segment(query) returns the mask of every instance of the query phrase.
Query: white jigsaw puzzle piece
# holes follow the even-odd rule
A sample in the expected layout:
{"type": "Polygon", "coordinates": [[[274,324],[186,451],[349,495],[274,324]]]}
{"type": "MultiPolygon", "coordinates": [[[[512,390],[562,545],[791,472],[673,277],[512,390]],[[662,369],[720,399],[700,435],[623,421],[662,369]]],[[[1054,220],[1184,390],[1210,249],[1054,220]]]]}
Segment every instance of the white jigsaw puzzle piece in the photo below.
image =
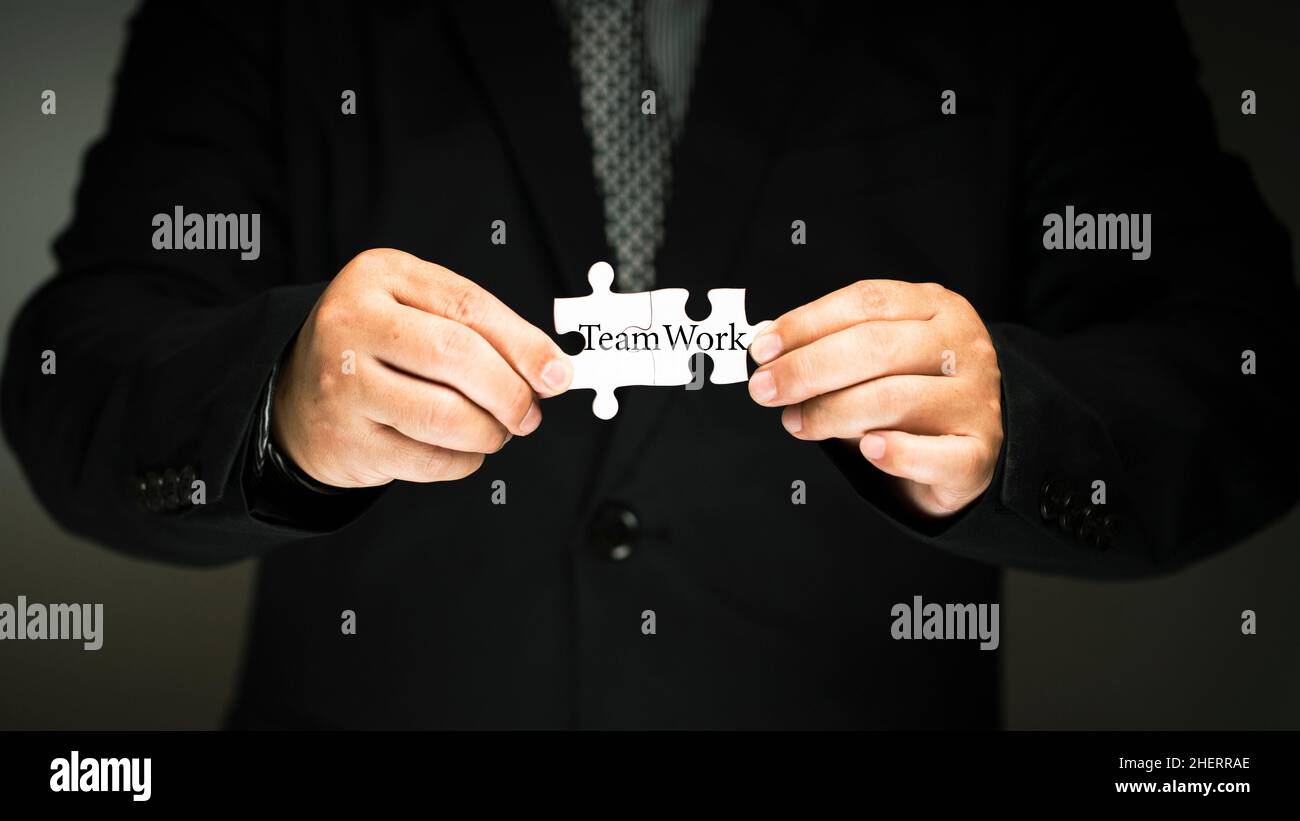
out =
{"type": "Polygon", "coordinates": [[[745,289],[712,289],[707,294],[713,310],[706,320],[695,322],[686,313],[689,290],[676,288],[624,294],[611,292],[615,272],[607,262],[598,262],[590,267],[587,277],[592,289],[591,296],[554,299],[554,320],[557,333],[583,332],[585,349],[571,358],[575,374],[570,388],[594,389],[593,413],[601,419],[610,419],[619,411],[614,389],[627,386],[685,386],[695,380],[689,364],[695,353],[705,353],[713,359],[712,384],[728,384],[746,381],[748,348],[754,337],[768,322],[750,325],[745,316],[745,289]],[[605,347],[596,342],[604,333],[621,342],[605,347]],[[649,340],[658,341],[653,348],[649,340]]]}
{"type": "Polygon", "coordinates": [[[652,314],[656,316],[662,314],[666,319],[653,321],[652,330],[659,335],[659,346],[653,352],[655,386],[684,386],[694,381],[690,365],[691,352],[672,346],[665,324],[674,327],[673,323],[690,322],[685,310],[689,295],[688,289],[672,288],[651,291],[652,314]]]}
{"type": "Polygon", "coordinates": [[[650,353],[643,351],[618,351],[584,350],[570,358],[574,373],[570,389],[580,388],[596,390],[596,395],[592,404],[593,413],[600,419],[609,420],[618,413],[618,401],[614,391],[619,387],[642,385],[654,385],[654,362],[650,353]]]}
{"type": "Polygon", "coordinates": [[[592,294],[584,297],[558,298],[554,300],[554,319],[556,331],[561,334],[578,332],[580,325],[600,325],[605,331],[618,332],[631,327],[648,328],[651,322],[652,310],[650,292],[614,293],[610,291],[614,278],[613,266],[606,262],[597,262],[590,267],[587,277],[592,289],[592,294]]]}
{"type": "MultiPolygon", "coordinates": [[[[603,332],[618,334],[630,328],[648,329],[651,322],[650,292],[615,293],[610,290],[614,280],[614,269],[606,262],[596,262],[587,273],[593,294],[583,297],[554,299],[554,322],[557,333],[583,332],[585,345],[587,337],[597,337],[603,332]],[[580,326],[597,326],[598,330],[584,329],[580,326]]],[[[614,392],[617,387],[654,384],[654,363],[650,351],[586,349],[571,357],[574,373],[570,388],[592,389],[597,392],[591,408],[598,418],[609,420],[618,413],[618,402],[614,392]]]]}
{"type": "Polygon", "coordinates": [[[696,353],[705,353],[714,361],[710,382],[714,384],[729,384],[746,381],[748,377],[747,364],[748,348],[757,332],[767,325],[768,320],[750,326],[744,312],[745,289],[711,289],[707,294],[713,310],[708,318],[697,322],[688,316],[685,309],[690,293],[684,289],[660,289],[651,292],[654,330],[662,336],[671,334],[669,339],[661,339],[660,348],[654,352],[656,386],[680,386],[694,381],[689,362],[696,353]]]}

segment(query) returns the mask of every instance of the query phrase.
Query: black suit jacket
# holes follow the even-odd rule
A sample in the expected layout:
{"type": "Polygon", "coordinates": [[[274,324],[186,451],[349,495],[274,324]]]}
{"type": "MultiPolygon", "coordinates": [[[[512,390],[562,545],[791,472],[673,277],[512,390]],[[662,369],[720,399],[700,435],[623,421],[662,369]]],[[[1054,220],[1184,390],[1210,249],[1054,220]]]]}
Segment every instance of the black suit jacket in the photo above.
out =
{"type": "Polygon", "coordinates": [[[1288,509],[1298,488],[1287,376],[1298,349],[1287,237],[1262,205],[1243,164],[1220,153],[1183,33],[1170,10],[1129,6],[1103,31],[1104,13],[1056,23],[1029,7],[912,9],[910,4],[771,4],[714,2],[680,146],[657,284],[690,289],[700,317],[708,287],[746,286],[750,320],[769,318],[860,278],[935,280],[968,297],[988,324],[1002,367],[1006,440],[992,488],[960,516],[938,523],[909,519],[858,456],[795,440],[739,386],[624,389],[615,421],[595,420],[586,390],[545,402],[541,431],[511,443],[466,481],[350,494],[321,511],[259,512],[247,448],[259,391],[331,275],[363,248],[394,246],[467,275],[547,331],[554,297],[587,294],[586,267],[610,256],[566,46],[552,3],[147,4],[134,20],[107,135],[89,154],[72,224],[56,243],[60,271],[28,304],[14,327],[4,381],[4,427],[44,505],[71,530],[130,553],[191,565],[261,558],[256,607],[235,725],[338,727],[990,727],[997,719],[996,657],[970,641],[893,641],[894,602],[996,603],[999,565],[1102,577],[1165,571],[1228,545],[1288,509]],[[1044,251],[1042,218],[1068,205],[1085,212],[1153,213],[1152,258],[1137,262],[1121,251],[1044,251]],[[261,213],[262,254],[153,250],[151,216],[181,204],[188,212],[261,213]],[[208,484],[206,505],[151,512],[135,495],[143,474],[189,466],[208,484]],[[57,376],[40,374],[44,349],[57,351],[57,376]],[[357,613],[357,635],[340,634],[341,611],[357,613]],[[939,113],[944,89],[957,92],[957,114],[939,113]],[[507,222],[507,245],[490,243],[493,220],[507,222]],[[356,91],[357,114],[340,113],[342,90],[356,91]],[[807,223],[807,245],[791,244],[792,221],[807,223]],[[1242,374],[1242,351],[1256,351],[1259,373],[1242,374]],[[642,611],[656,611],[657,635],[642,635],[642,611]],[[1096,479],[1107,483],[1105,508],[1090,501],[1096,479]],[[507,505],[491,504],[496,479],[506,481],[507,505]],[[806,483],[807,504],[791,503],[794,481],[806,483]]]}

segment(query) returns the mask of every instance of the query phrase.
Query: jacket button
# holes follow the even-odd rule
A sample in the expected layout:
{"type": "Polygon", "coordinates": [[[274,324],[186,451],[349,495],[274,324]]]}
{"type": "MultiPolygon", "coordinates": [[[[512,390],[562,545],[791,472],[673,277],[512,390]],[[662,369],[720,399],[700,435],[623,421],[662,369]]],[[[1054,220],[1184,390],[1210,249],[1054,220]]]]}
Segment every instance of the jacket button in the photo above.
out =
{"type": "Polygon", "coordinates": [[[623,561],[631,556],[640,530],[638,517],[627,505],[616,502],[606,502],[600,506],[593,517],[590,530],[590,537],[592,545],[599,554],[611,561],[623,561]]]}
{"type": "Polygon", "coordinates": [[[144,505],[148,511],[157,513],[165,509],[163,486],[163,479],[161,475],[152,471],[145,474],[144,479],[144,505]]]}
{"type": "Polygon", "coordinates": [[[1066,486],[1058,481],[1049,480],[1044,482],[1040,490],[1040,514],[1043,519],[1050,521],[1056,519],[1061,511],[1062,498],[1066,491],[1066,486]]]}
{"type": "Polygon", "coordinates": [[[181,507],[189,507],[192,505],[191,498],[193,491],[193,483],[197,478],[197,472],[192,466],[186,465],[178,472],[177,487],[177,492],[181,507]]]}
{"type": "Polygon", "coordinates": [[[1074,535],[1081,521],[1086,505],[1081,494],[1071,490],[1064,492],[1057,521],[1059,528],[1067,534],[1074,535]]]}
{"type": "Polygon", "coordinates": [[[175,510],[181,506],[181,502],[178,493],[178,475],[177,471],[171,468],[167,468],[162,475],[162,495],[164,507],[168,510],[175,510]]]}
{"type": "Polygon", "coordinates": [[[1075,530],[1075,535],[1079,541],[1094,549],[1101,549],[1103,539],[1102,516],[1096,507],[1089,505],[1083,512],[1079,519],[1079,522],[1075,530]]]}

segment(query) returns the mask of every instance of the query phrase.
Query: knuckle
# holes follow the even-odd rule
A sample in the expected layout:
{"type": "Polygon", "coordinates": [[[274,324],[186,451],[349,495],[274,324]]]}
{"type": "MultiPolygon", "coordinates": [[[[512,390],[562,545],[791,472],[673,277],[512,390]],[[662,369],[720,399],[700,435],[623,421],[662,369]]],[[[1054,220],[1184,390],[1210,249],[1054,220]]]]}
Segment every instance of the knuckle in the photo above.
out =
{"type": "Polygon", "coordinates": [[[523,352],[520,361],[528,368],[530,373],[539,374],[549,360],[558,355],[555,345],[543,332],[528,324],[522,331],[519,343],[523,352]]]}
{"type": "Polygon", "coordinates": [[[513,387],[509,389],[510,394],[507,398],[507,408],[506,412],[510,421],[516,424],[522,420],[533,403],[533,394],[531,389],[522,379],[513,379],[513,387]]]}
{"type": "Polygon", "coordinates": [[[948,514],[955,513],[963,508],[966,502],[966,498],[960,494],[943,489],[935,489],[933,499],[936,506],[942,514],[948,514]]]}
{"type": "Polygon", "coordinates": [[[784,367],[774,368],[774,379],[778,387],[779,395],[798,395],[810,390],[814,382],[817,365],[814,360],[814,356],[805,350],[801,350],[789,358],[788,363],[783,363],[784,367]]]}
{"type": "Polygon", "coordinates": [[[442,440],[448,432],[454,429],[456,409],[451,394],[439,391],[429,401],[422,403],[421,418],[417,421],[426,441],[437,442],[442,440]]]}
{"type": "Polygon", "coordinates": [[[996,351],[991,339],[984,335],[981,335],[972,342],[970,346],[971,353],[976,357],[977,361],[996,362],[996,351]]]}
{"type": "Polygon", "coordinates": [[[384,249],[378,248],[369,248],[360,252],[348,263],[347,267],[355,269],[370,269],[382,264],[384,257],[384,249]]]}
{"type": "Polygon", "coordinates": [[[476,319],[480,317],[482,310],[482,301],[480,293],[476,286],[468,283],[451,288],[447,296],[445,307],[445,317],[463,325],[473,324],[476,319]]]}
{"type": "Polygon", "coordinates": [[[427,481],[437,481],[443,478],[451,466],[452,452],[436,447],[430,447],[425,449],[416,457],[416,475],[427,481]]]}
{"type": "Polygon", "coordinates": [[[942,300],[950,307],[961,313],[973,316],[977,313],[967,298],[960,293],[943,288],[942,300]]]}
{"type": "MultiPolygon", "coordinates": [[[[400,343],[403,337],[409,335],[412,325],[404,320],[400,313],[389,311],[378,315],[378,320],[372,320],[372,324],[381,331],[376,337],[396,343],[400,343]]],[[[415,326],[418,330],[421,326],[415,326]]]]}
{"type": "Polygon", "coordinates": [[[895,352],[896,344],[892,335],[886,332],[886,328],[878,323],[865,323],[859,326],[860,332],[863,336],[863,343],[870,357],[880,359],[887,362],[891,360],[895,352]]]}
{"type": "Polygon", "coordinates": [[[316,374],[313,383],[314,393],[318,396],[330,396],[334,391],[337,385],[337,380],[332,372],[330,368],[320,368],[316,374]]]}
{"type": "MultiPolygon", "coordinates": [[[[767,368],[767,372],[771,377],[776,394],[768,401],[776,401],[786,399],[797,394],[798,374],[801,366],[795,361],[796,357],[790,357],[788,361],[777,362],[767,368]]],[[[762,373],[761,370],[754,373],[762,373]]]]}
{"type": "Polygon", "coordinates": [[[494,453],[501,451],[509,441],[511,436],[507,430],[498,426],[493,433],[491,445],[486,451],[494,453]]]}
{"type": "Polygon", "coordinates": [[[985,446],[986,463],[991,474],[995,468],[1001,454],[1004,441],[1004,432],[1001,425],[1000,416],[987,428],[985,446]]]}
{"type": "Polygon", "coordinates": [[[468,476],[479,470],[483,466],[485,459],[484,454],[469,454],[464,466],[462,477],[468,476]]]}
{"type": "Polygon", "coordinates": [[[853,289],[854,296],[856,300],[858,314],[864,317],[869,317],[878,314],[884,305],[885,299],[882,291],[877,284],[869,280],[860,280],[854,284],[853,289]]]}
{"type": "Polygon", "coordinates": [[[469,332],[464,326],[452,323],[440,324],[434,336],[433,349],[435,356],[441,360],[449,362],[456,362],[468,356],[471,344],[469,332]]]}
{"type": "Polygon", "coordinates": [[[801,428],[800,433],[805,436],[818,439],[825,431],[827,411],[822,402],[815,401],[803,402],[800,407],[801,419],[801,428]]]}
{"type": "Polygon", "coordinates": [[[895,415],[901,400],[901,391],[896,381],[889,378],[873,381],[874,389],[872,393],[877,411],[881,416],[891,418],[895,415]]]}
{"type": "Polygon", "coordinates": [[[357,371],[364,375],[366,368],[351,368],[349,372],[344,372],[343,366],[349,362],[356,364],[357,354],[341,342],[330,342],[318,347],[316,355],[307,360],[309,369],[304,379],[315,398],[327,400],[329,404],[321,405],[318,411],[328,413],[330,417],[343,416],[348,410],[348,405],[359,396],[365,394],[365,388],[356,377],[357,371]]]}
{"type": "Polygon", "coordinates": [[[1002,407],[1000,394],[995,391],[988,398],[985,405],[986,411],[990,418],[997,421],[998,430],[1001,427],[1002,407]]]}
{"type": "Polygon", "coordinates": [[[446,470],[444,479],[462,479],[476,472],[484,463],[484,453],[458,453],[446,470]]]}
{"type": "Polygon", "coordinates": [[[353,321],[353,310],[346,299],[335,298],[333,293],[322,299],[316,309],[315,326],[320,329],[331,330],[350,326],[353,321]]]}
{"type": "Polygon", "coordinates": [[[343,270],[349,273],[355,273],[367,276],[386,271],[393,261],[394,257],[397,252],[389,248],[371,248],[362,251],[355,256],[347,264],[343,270]]]}
{"type": "Polygon", "coordinates": [[[964,449],[957,460],[957,465],[960,476],[967,481],[978,479],[983,473],[985,462],[985,451],[982,444],[974,444],[964,449]]]}

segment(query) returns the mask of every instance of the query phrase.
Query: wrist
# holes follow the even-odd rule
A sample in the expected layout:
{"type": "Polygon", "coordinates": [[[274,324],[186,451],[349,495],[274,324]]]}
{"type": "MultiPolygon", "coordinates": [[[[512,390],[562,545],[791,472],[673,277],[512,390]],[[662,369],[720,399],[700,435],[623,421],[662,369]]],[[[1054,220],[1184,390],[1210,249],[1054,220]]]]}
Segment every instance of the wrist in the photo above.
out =
{"type": "Polygon", "coordinates": [[[277,442],[278,434],[275,415],[281,371],[281,363],[277,363],[272,369],[258,421],[257,434],[257,453],[255,465],[259,478],[265,478],[267,471],[274,472],[280,479],[285,480],[297,487],[316,494],[333,495],[345,492],[344,488],[335,487],[318,481],[301,468],[277,442]]]}

